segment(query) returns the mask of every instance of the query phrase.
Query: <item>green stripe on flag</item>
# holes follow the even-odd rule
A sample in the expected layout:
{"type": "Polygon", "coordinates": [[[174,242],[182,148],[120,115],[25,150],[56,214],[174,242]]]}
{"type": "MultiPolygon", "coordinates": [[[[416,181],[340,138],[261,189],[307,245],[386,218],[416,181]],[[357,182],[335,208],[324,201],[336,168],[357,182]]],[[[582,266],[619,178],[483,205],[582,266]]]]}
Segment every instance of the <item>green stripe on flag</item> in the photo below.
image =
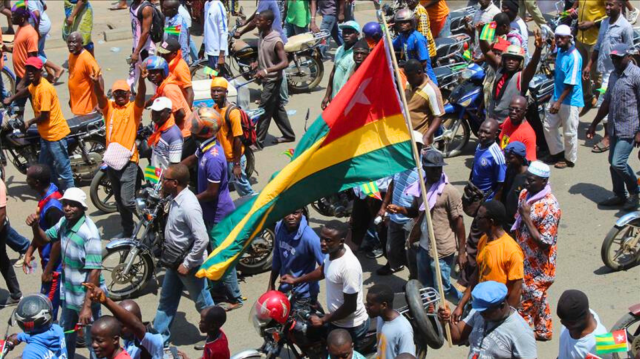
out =
{"type": "Polygon", "coordinates": [[[156,167],[148,166],[147,166],[144,171],[144,175],[145,179],[146,180],[154,184],[158,184],[159,178],[158,170],[156,167]]]}
{"type": "Polygon", "coordinates": [[[205,66],[204,70],[203,70],[205,75],[209,75],[214,77],[218,76],[218,71],[215,70],[207,66],[205,66]]]}
{"type": "Polygon", "coordinates": [[[479,38],[481,39],[479,40],[484,40],[492,43],[495,37],[495,31],[497,27],[497,23],[495,22],[490,22],[484,26],[479,38]]]}

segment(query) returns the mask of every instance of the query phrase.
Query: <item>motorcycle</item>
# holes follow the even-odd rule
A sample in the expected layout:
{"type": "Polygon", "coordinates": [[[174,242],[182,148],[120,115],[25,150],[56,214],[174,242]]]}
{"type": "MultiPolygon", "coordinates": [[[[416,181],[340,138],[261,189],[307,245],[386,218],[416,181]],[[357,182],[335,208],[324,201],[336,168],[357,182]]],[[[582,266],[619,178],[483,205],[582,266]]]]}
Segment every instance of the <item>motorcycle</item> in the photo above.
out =
{"type": "Polygon", "coordinates": [[[478,9],[478,6],[471,6],[451,11],[449,15],[451,19],[450,30],[451,34],[455,35],[460,34],[466,34],[466,23],[471,22],[474,16],[478,9]]]}
{"type": "Polygon", "coordinates": [[[350,189],[342,192],[323,197],[318,200],[311,203],[311,205],[317,212],[326,217],[335,217],[339,218],[350,217],[351,215],[353,204],[353,193],[350,189]]]}
{"type": "Polygon", "coordinates": [[[629,213],[618,219],[605,238],[601,248],[601,256],[602,260],[607,267],[615,271],[624,270],[628,269],[640,263],[640,211],[629,213]]]}
{"type": "MultiPolygon", "coordinates": [[[[71,168],[76,182],[90,181],[99,170],[102,160],[102,156],[105,150],[105,128],[103,119],[101,114],[97,113],[72,118],[67,120],[71,133],[66,137],[71,168]]],[[[23,133],[24,122],[10,110],[0,111],[0,148],[4,149],[3,162],[6,166],[7,157],[19,171],[25,175],[30,164],[38,162],[40,150],[40,136],[36,126],[31,126],[23,133]]]]}
{"type": "Polygon", "coordinates": [[[435,73],[442,96],[445,99],[449,98],[452,91],[458,85],[461,73],[468,67],[468,63],[464,62],[460,62],[447,65],[441,66],[433,68],[434,73],[435,73]]]}
{"type": "MultiPolygon", "coordinates": [[[[327,357],[325,340],[327,335],[325,328],[313,329],[308,319],[313,315],[323,316],[323,312],[317,308],[307,303],[299,303],[295,294],[289,293],[288,298],[291,310],[285,323],[281,324],[273,320],[263,320],[261,306],[257,301],[251,312],[252,324],[264,341],[262,346],[258,349],[246,350],[234,355],[231,359],[272,359],[280,356],[283,349],[291,351],[295,358],[323,359],[327,357]]],[[[397,293],[394,302],[398,312],[409,320],[414,328],[417,358],[424,359],[427,354],[428,347],[436,349],[442,347],[444,340],[442,328],[433,310],[440,300],[438,293],[432,288],[422,286],[417,280],[411,280],[406,284],[406,293],[397,293]],[[403,301],[407,304],[402,306],[398,305],[403,301]]],[[[353,349],[368,357],[374,357],[376,350],[376,329],[375,320],[370,327],[364,339],[353,349]]]]}
{"type": "Polygon", "coordinates": [[[458,34],[449,37],[439,38],[435,39],[437,58],[436,66],[442,66],[457,63],[466,62],[463,56],[465,49],[465,44],[467,48],[471,42],[471,37],[466,34],[458,34]]]}
{"type": "Polygon", "coordinates": [[[629,307],[629,312],[619,319],[611,329],[611,332],[621,330],[625,330],[627,334],[628,348],[627,356],[621,356],[620,353],[612,353],[612,359],[632,358],[636,358],[640,350],[640,303],[639,303],[629,307]]]}

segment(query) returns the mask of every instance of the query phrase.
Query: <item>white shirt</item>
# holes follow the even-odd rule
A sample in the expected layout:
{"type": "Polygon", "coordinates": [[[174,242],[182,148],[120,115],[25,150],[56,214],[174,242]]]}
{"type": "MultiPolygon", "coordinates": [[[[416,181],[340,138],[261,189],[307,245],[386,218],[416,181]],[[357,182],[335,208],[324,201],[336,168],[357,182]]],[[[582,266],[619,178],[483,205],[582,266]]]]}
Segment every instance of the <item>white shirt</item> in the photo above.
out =
{"type": "MultiPolygon", "coordinates": [[[[502,12],[499,8],[491,2],[489,6],[485,9],[479,8],[474,15],[473,19],[473,23],[474,29],[477,24],[481,22],[487,24],[493,21],[494,16],[502,12]]],[[[474,45],[474,57],[479,58],[482,54],[482,53],[479,47],[479,33],[476,29],[476,35],[474,45]]]]}
{"type": "MultiPolygon", "coordinates": [[[[40,20],[40,25],[38,31],[41,36],[46,36],[51,29],[51,23],[50,19],[46,13],[44,9],[45,5],[45,0],[32,0],[27,2],[28,10],[32,12],[37,11],[39,12],[40,20]]],[[[30,23],[35,26],[35,21],[32,19],[30,19],[30,23]]]]}
{"type": "Polygon", "coordinates": [[[181,4],[178,9],[179,14],[180,14],[186,23],[189,29],[192,25],[192,22],[191,15],[184,5],[181,4]]]}
{"type": "Polygon", "coordinates": [[[522,18],[518,17],[510,24],[511,29],[514,30],[518,31],[518,32],[522,38],[522,46],[524,49],[528,60],[529,55],[528,44],[528,29],[526,24],[523,20],[522,18]]]}
{"type": "MultiPolygon", "coordinates": [[[[558,359],[584,359],[588,353],[596,354],[596,344],[595,335],[601,335],[609,332],[604,325],[602,325],[598,316],[593,310],[590,310],[597,324],[596,329],[591,333],[583,338],[577,339],[572,338],[569,331],[563,325],[561,328],[559,350],[558,359]]],[[[611,354],[599,354],[598,356],[604,359],[608,359],[612,357],[611,354]]]]}
{"type": "Polygon", "coordinates": [[[336,326],[344,328],[351,328],[356,327],[364,323],[368,317],[364,306],[363,293],[363,274],[361,265],[357,258],[352,252],[349,247],[345,245],[345,252],[343,256],[334,260],[330,260],[328,255],[326,256],[323,264],[324,274],[326,281],[326,300],[329,313],[335,312],[338,308],[344,304],[344,294],[352,294],[357,293],[357,307],[355,312],[343,319],[331,322],[336,326]]]}
{"type": "Polygon", "coordinates": [[[212,0],[205,3],[204,18],[204,36],[205,52],[207,56],[218,56],[221,50],[227,52],[228,44],[228,31],[226,13],[224,6],[219,0],[212,0]]]}

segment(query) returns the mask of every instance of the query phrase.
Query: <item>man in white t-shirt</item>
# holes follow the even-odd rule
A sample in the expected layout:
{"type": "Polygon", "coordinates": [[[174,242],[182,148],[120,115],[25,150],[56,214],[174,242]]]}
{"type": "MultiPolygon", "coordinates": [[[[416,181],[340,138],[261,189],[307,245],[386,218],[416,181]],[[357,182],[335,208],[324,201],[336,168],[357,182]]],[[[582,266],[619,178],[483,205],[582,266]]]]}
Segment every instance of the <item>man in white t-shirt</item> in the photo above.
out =
{"type": "Polygon", "coordinates": [[[480,33],[476,30],[476,26],[481,23],[487,24],[493,21],[494,16],[501,12],[500,8],[494,4],[492,0],[479,0],[478,2],[480,6],[478,10],[474,14],[472,22],[466,22],[467,33],[474,39],[473,51],[473,55],[474,59],[479,59],[483,57],[482,51],[479,47],[479,40],[478,40],[480,33]]]}
{"type": "Polygon", "coordinates": [[[367,294],[365,306],[368,314],[370,318],[377,318],[376,330],[377,338],[377,354],[376,359],[393,359],[404,353],[409,354],[415,357],[416,352],[413,329],[410,322],[401,314],[393,308],[394,293],[391,287],[385,284],[376,284],[370,288],[367,294]]]}
{"type": "MultiPolygon", "coordinates": [[[[581,359],[586,358],[588,354],[596,354],[596,341],[595,336],[608,333],[607,329],[600,321],[596,313],[590,310],[587,296],[582,292],[578,290],[565,290],[558,301],[557,314],[561,321],[562,325],[560,339],[558,359],[581,359]]],[[[599,357],[605,359],[611,358],[611,354],[598,354],[599,357]]]]}
{"type": "Polygon", "coordinates": [[[310,321],[313,327],[329,326],[329,331],[339,328],[347,330],[351,335],[356,348],[368,331],[370,321],[364,306],[363,295],[363,277],[362,268],[358,260],[349,247],[344,245],[347,230],[342,222],[336,220],[328,222],[321,230],[320,235],[321,250],[326,256],[322,265],[312,272],[297,278],[286,274],[281,277],[281,282],[293,285],[300,283],[312,282],[326,279],[326,291],[327,313],[321,318],[312,314],[310,321]]]}

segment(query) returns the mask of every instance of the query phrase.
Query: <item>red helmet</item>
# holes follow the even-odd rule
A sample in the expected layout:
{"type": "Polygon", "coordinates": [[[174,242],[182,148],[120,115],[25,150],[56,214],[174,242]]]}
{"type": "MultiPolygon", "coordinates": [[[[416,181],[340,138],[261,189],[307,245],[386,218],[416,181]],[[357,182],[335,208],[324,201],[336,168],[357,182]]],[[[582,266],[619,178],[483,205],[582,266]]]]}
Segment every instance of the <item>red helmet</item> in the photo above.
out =
{"type": "Polygon", "coordinates": [[[254,313],[254,318],[263,323],[266,324],[272,320],[282,324],[286,323],[291,307],[290,302],[286,295],[279,291],[272,290],[263,294],[257,301],[253,309],[254,313]]]}

